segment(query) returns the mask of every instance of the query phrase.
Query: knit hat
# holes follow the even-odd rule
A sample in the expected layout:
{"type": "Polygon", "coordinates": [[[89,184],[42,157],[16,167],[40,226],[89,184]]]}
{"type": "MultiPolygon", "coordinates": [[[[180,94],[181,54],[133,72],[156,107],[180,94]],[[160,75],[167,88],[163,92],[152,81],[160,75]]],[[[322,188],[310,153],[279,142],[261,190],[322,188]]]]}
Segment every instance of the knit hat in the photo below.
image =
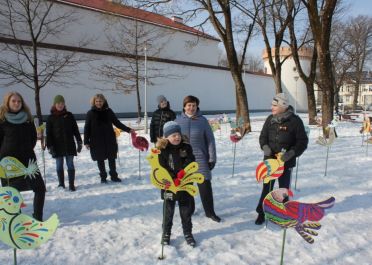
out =
{"type": "Polygon", "coordinates": [[[289,105],[287,96],[283,93],[281,93],[277,94],[273,99],[272,104],[274,106],[279,106],[286,109],[289,105]]]}
{"type": "Polygon", "coordinates": [[[169,121],[165,123],[163,129],[163,135],[165,138],[171,135],[172,134],[177,132],[181,134],[181,127],[174,121],[169,121]]]}
{"type": "Polygon", "coordinates": [[[54,104],[61,103],[65,103],[65,100],[63,96],[61,95],[56,95],[54,98],[53,104],[56,105],[54,104]]]}
{"type": "Polygon", "coordinates": [[[167,101],[166,97],[163,95],[159,95],[157,98],[157,101],[159,105],[162,101],[167,101]]]}

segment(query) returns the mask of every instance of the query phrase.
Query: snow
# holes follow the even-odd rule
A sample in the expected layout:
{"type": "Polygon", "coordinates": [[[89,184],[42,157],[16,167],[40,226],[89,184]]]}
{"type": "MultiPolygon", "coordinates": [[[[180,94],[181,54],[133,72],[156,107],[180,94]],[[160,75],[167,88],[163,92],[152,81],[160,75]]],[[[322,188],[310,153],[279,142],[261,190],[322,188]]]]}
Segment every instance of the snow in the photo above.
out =
{"type": "MultiPolygon", "coordinates": [[[[262,158],[262,152],[259,147],[258,137],[267,113],[252,114],[252,131],[236,145],[235,173],[232,177],[233,145],[229,139],[229,124],[223,124],[221,130],[215,132],[218,160],[212,179],[216,212],[222,219],[222,223],[216,223],[205,217],[199,197],[196,198],[196,212],[193,218],[193,233],[198,245],[194,248],[187,246],[183,237],[180,218],[177,208],[175,214],[171,240],[171,245],[164,248],[165,260],[158,260],[161,250],[160,242],[162,217],[162,204],[159,191],[151,185],[149,178],[149,166],[146,160],[146,152],[140,154],[141,172],[139,177],[139,152],[130,145],[129,134],[123,133],[119,138],[120,162],[116,164],[123,183],[100,184],[98,174],[98,169],[85,148],[75,160],[77,192],[71,192],[58,189],[55,168],[55,161],[46,153],[46,167],[47,189],[44,218],[48,218],[52,213],[57,213],[60,219],[60,225],[51,241],[34,250],[18,250],[18,264],[64,264],[111,264],[134,264],[138,265],[161,264],[195,265],[218,264],[279,264],[281,251],[283,230],[270,222],[267,227],[253,224],[256,217],[255,209],[261,190],[261,184],[257,184],[255,178],[255,169],[262,158]]],[[[320,135],[320,131],[316,126],[311,126],[309,147],[301,157],[299,162],[297,186],[298,190],[294,190],[295,169],[292,176],[292,188],[295,194],[294,199],[304,202],[316,202],[332,196],[336,197],[336,204],[321,221],[322,227],[313,245],[308,244],[292,229],[287,230],[284,264],[371,264],[372,253],[369,249],[372,239],[372,223],[369,219],[372,215],[372,166],[372,146],[369,146],[369,155],[359,132],[361,124],[342,121],[337,128],[338,137],[330,149],[327,173],[325,177],[325,161],[327,148],[316,144],[315,140],[320,135]]],[[[0,264],[13,264],[13,250],[1,242],[0,247],[0,264]]],[[[27,207],[23,212],[31,215],[33,192],[23,192],[27,207]]],[[[40,146],[35,149],[38,156],[39,167],[43,170],[40,146]]],[[[83,128],[83,122],[79,122],[79,128],[83,128]]],[[[305,125],[308,119],[303,115],[305,125]]],[[[134,121],[124,120],[126,124],[134,121]]],[[[147,136],[141,131],[140,135],[147,136]]]]}

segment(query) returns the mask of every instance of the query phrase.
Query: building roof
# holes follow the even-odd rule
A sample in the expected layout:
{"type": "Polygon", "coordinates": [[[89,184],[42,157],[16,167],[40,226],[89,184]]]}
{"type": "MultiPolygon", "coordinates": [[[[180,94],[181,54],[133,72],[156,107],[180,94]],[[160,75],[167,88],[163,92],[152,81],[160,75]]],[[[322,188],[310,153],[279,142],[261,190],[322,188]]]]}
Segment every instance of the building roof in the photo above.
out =
{"type": "Polygon", "coordinates": [[[178,19],[173,20],[162,15],[131,7],[127,6],[107,0],[57,0],[57,2],[78,7],[96,11],[99,12],[110,13],[114,15],[122,16],[130,19],[137,20],[147,23],[169,28],[195,35],[212,40],[219,41],[219,39],[205,33],[194,28],[188,26],[179,22],[178,23],[178,19]]]}
{"type": "MultiPolygon", "coordinates": [[[[360,82],[360,84],[372,84],[372,72],[370,71],[363,71],[361,75],[362,76],[360,82]]],[[[347,73],[346,74],[346,84],[354,84],[355,82],[356,76],[356,72],[349,72],[347,73]]]]}

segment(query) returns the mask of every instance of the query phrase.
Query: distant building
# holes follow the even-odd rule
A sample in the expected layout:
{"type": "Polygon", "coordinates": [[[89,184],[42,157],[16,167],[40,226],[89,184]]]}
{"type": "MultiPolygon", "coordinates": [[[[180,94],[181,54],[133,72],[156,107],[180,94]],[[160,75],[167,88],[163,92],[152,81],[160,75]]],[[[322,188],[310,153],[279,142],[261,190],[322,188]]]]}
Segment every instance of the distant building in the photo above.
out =
{"type": "MultiPolygon", "coordinates": [[[[119,54],[111,49],[106,34],[115,33],[114,27],[107,27],[106,21],[114,18],[125,22],[129,26],[133,26],[135,22],[148,28],[154,28],[167,34],[158,40],[164,47],[156,57],[147,56],[147,66],[158,66],[164,69],[165,73],[163,77],[158,78],[153,85],[147,87],[147,112],[153,111],[157,108],[156,97],[160,94],[164,94],[171,103],[172,108],[177,111],[181,111],[184,96],[191,94],[200,98],[202,111],[215,111],[219,112],[232,111],[236,110],[235,87],[229,70],[225,67],[218,66],[220,40],[184,24],[181,18],[177,17],[169,18],[149,12],[119,4],[114,1],[96,0],[56,0],[55,7],[58,12],[74,12],[80,20],[68,25],[67,31],[62,33],[57,37],[50,36],[42,42],[42,50],[76,51],[77,55],[83,55],[92,61],[79,64],[74,71],[73,85],[59,86],[51,83],[42,89],[40,96],[43,115],[48,114],[53,98],[57,93],[65,96],[68,109],[75,114],[85,114],[90,108],[89,100],[95,93],[103,93],[107,98],[110,106],[115,112],[125,115],[135,115],[137,108],[136,93],[118,94],[112,91],[114,84],[107,82],[101,82],[102,77],[96,74],[94,69],[100,69],[103,64],[110,62],[118,65],[127,66],[122,57],[130,57],[134,54],[119,54]],[[82,36],[91,40],[85,47],[79,47],[77,42],[82,36]],[[171,79],[167,78],[167,73],[178,77],[171,79]]],[[[246,87],[250,111],[269,110],[271,100],[275,92],[273,80],[270,75],[248,72],[243,76],[246,87]]],[[[8,90],[18,90],[26,99],[34,113],[34,91],[20,84],[7,87],[1,87],[0,92],[1,98],[8,90]]],[[[4,28],[0,26],[0,46],[4,43],[14,43],[4,28]]],[[[140,98],[143,112],[145,108],[145,95],[144,82],[141,82],[140,98]]],[[[140,50],[140,59],[144,61],[144,51],[140,50]]],[[[27,33],[23,39],[27,41],[27,33]]]]}
{"type": "MultiPolygon", "coordinates": [[[[282,61],[287,58],[282,65],[282,88],[283,92],[287,94],[291,105],[300,112],[308,112],[307,90],[305,84],[299,76],[295,63],[291,54],[291,47],[280,47],[280,56],[282,61]]],[[[310,66],[312,55],[312,50],[309,48],[300,48],[298,51],[301,65],[306,75],[308,75],[310,71],[310,66]]],[[[267,50],[265,49],[262,56],[264,61],[265,73],[272,75],[271,69],[269,63],[267,50]]],[[[272,49],[272,55],[275,52],[275,48],[272,49]]]]}
{"type": "MultiPolygon", "coordinates": [[[[358,105],[365,107],[372,107],[372,72],[368,71],[363,72],[361,81],[359,87],[358,105]]],[[[341,86],[339,94],[340,98],[340,102],[344,104],[345,106],[352,105],[354,100],[355,82],[355,73],[350,73],[346,76],[348,76],[347,81],[341,86]]]]}

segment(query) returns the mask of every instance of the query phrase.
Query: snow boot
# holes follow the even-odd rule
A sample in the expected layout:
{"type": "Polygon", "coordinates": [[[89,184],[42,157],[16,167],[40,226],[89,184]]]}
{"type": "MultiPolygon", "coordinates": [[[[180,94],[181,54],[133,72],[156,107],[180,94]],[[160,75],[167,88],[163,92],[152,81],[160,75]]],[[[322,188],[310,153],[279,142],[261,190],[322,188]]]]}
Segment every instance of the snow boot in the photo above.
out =
{"type": "Polygon", "coordinates": [[[167,232],[163,234],[162,237],[161,244],[164,245],[170,245],[170,239],[171,233],[169,232],[167,232]]]}
{"type": "Polygon", "coordinates": [[[75,176],[75,170],[68,170],[69,186],[69,190],[72,191],[76,191],[75,184],[74,186],[75,176]]]}
{"type": "Polygon", "coordinates": [[[192,234],[190,233],[188,233],[184,235],[185,239],[187,243],[187,244],[193,247],[195,247],[196,243],[196,242],[192,234]]]}
{"type": "Polygon", "coordinates": [[[258,225],[262,225],[265,221],[265,214],[263,213],[259,213],[257,219],[255,220],[255,224],[258,225]]]}
{"type": "Polygon", "coordinates": [[[105,183],[106,185],[107,181],[107,173],[106,172],[104,173],[100,173],[101,183],[105,183]]]}
{"type": "Polygon", "coordinates": [[[63,189],[65,188],[64,179],[64,171],[57,171],[57,174],[59,183],[58,187],[62,187],[63,189]]]}

